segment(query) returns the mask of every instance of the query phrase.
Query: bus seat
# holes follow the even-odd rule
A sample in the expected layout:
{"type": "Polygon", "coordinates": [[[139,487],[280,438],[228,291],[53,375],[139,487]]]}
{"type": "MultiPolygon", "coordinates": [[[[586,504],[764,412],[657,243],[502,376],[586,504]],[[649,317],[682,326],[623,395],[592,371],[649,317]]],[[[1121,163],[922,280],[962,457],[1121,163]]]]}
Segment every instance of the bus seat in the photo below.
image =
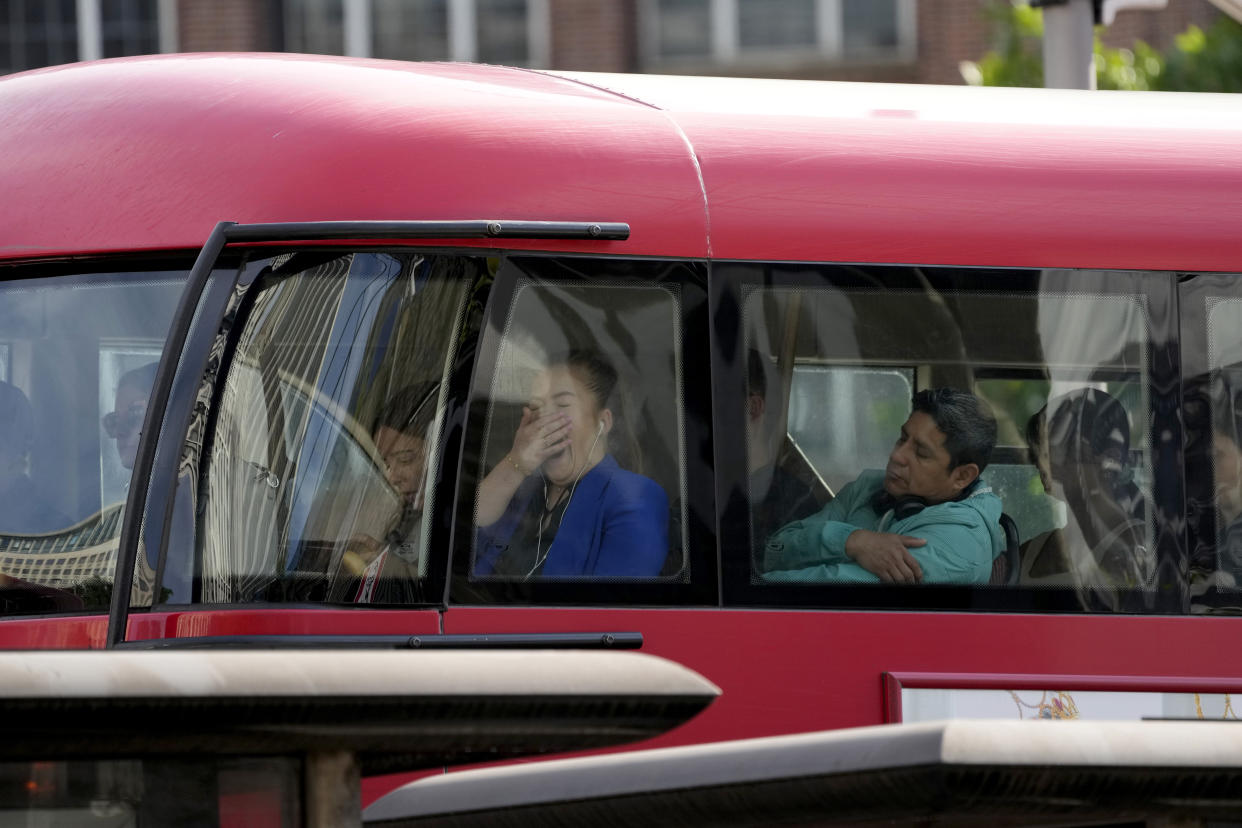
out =
{"type": "Polygon", "coordinates": [[[1006,546],[1002,554],[997,556],[993,561],[992,574],[989,580],[989,585],[1017,586],[1020,573],[1020,550],[1018,530],[1015,522],[1008,514],[1002,513],[998,519],[1005,538],[1006,546]]]}
{"type": "Polygon", "coordinates": [[[833,499],[834,494],[829,486],[791,435],[786,433],[777,454],[776,465],[810,489],[816,501],[821,508],[833,499]]]}

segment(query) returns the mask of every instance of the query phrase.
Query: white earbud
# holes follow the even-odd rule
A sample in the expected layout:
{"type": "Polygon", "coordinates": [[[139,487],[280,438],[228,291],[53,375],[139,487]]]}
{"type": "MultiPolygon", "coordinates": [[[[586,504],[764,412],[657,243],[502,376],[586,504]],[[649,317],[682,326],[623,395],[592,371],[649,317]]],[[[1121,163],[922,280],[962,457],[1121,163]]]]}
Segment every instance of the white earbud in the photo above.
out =
{"type": "Polygon", "coordinates": [[[604,421],[602,419],[598,421],[597,437],[602,435],[605,425],[604,421]]]}

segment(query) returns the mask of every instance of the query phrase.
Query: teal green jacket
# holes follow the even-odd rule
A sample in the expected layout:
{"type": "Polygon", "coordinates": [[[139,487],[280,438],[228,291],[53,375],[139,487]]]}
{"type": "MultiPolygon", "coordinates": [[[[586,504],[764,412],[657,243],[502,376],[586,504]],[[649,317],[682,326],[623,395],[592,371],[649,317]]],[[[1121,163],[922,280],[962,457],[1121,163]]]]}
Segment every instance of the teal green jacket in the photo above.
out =
{"type": "Polygon", "coordinates": [[[931,506],[904,520],[894,521],[891,512],[877,516],[870,502],[883,484],[884,471],[871,469],[845,486],[829,504],[816,514],[783,527],[769,539],[762,553],[762,578],[772,581],[848,582],[875,583],[880,579],[853,561],[845,552],[846,539],[857,529],[889,532],[923,538],[927,544],[909,549],[923,571],[922,583],[987,583],[991,575],[993,559],[1005,549],[1004,535],[999,526],[1002,502],[981,480],[967,498],[931,506]]]}

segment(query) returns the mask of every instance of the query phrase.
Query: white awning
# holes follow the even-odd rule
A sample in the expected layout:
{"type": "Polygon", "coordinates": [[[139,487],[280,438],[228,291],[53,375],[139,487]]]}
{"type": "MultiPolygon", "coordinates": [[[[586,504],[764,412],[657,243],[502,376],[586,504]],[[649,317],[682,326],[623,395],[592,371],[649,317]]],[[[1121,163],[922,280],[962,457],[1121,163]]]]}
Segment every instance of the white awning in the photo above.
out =
{"type": "Polygon", "coordinates": [[[378,800],[364,811],[364,821],[375,826],[499,825],[643,824],[660,825],[854,824],[872,820],[924,824],[960,823],[1017,825],[1074,819],[1140,819],[1150,816],[1219,817],[1242,812],[1242,724],[1230,722],[1170,721],[1128,722],[956,721],[909,725],[892,725],[543,762],[449,774],[412,783],[378,800]]]}

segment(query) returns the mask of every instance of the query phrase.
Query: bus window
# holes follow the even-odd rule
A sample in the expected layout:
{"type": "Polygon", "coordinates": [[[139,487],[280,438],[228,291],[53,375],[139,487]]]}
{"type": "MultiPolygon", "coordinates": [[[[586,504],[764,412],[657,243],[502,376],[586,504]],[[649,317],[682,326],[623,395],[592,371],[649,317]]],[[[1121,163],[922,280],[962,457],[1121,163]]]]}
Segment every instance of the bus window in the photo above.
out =
{"type": "Polygon", "coordinates": [[[1237,296],[1236,277],[1201,275],[1187,281],[1183,288],[1188,315],[1202,318],[1204,324],[1186,336],[1186,380],[1187,456],[1187,515],[1192,537],[1190,584],[1192,607],[1198,611],[1234,611],[1242,588],[1242,448],[1242,338],[1242,300],[1237,296]],[[1204,337],[1204,343],[1195,342],[1194,332],[1204,337]]]}
{"type": "MultiPolygon", "coordinates": [[[[271,260],[258,280],[219,397],[214,437],[198,497],[204,502],[197,533],[201,602],[302,601],[415,604],[426,601],[432,510],[439,504],[437,454],[447,397],[447,383],[459,344],[468,337],[471,291],[489,280],[488,262],[481,257],[369,253],[289,253],[271,260]]],[[[164,580],[174,593],[189,592],[190,566],[183,550],[172,549],[164,580]]]]}
{"type": "MultiPolygon", "coordinates": [[[[120,526],[147,401],[171,317],[180,295],[185,270],[151,270],[132,272],[56,272],[44,269],[11,269],[0,284],[0,591],[3,614],[106,610],[110,601],[120,526]]],[[[150,601],[154,571],[142,562],[135,573],[133,599],[150,601]]]]}
{"type": "Polygon", "coordinates": [[[519,275],[498,351],[496,373],[486,394],[487,410],[478,475],[470,576],[474,581],[498,581],[689,578],[685,560],[681,352],[679,287],[639,282],[583,285],[551,282],[519,275]]]}
{"type": "MultiPolygon", "coordinates": [[[[776,599],[773,585],[878,585],[1029,587],[1044,593],[1031,604],[1105,610],[1156,605],[1156,562],[1153,343],[1159,341],[1148,304],[1165,300],[1171,282],[1161,275],[1064,271],[976,271],[945,268],[825,267],[766,266],[765,280],[740,284],[745,346],[765,369],[767,431],[746,430],[751,507],[751,585],[776,599]],[[917,480],[899,449],[920,416],[941,416],[910,401],[947,387],[993,422],[983,473],[955,489],[917,480]],[[782,472],[806,485],[822,507],[776,527],[752,472],[764,457],[786,461],[795,446],[797,462],[782,472]],[[906,571],[885,569],[886,560],[847,542],[856,529],[919,538],[905,549],[915,563],[906,571]],[[1020,546],[1012,560],[997,519],[1003,511],[1017,526],[1020,546]],[[970,523],[973,534],[943,528],[970,523]]],[[[784,504],[797,503],[803,490],[772,474],[784,504]]],[[[747,417],[753,416],[756,370],[748,366],[748,392],[747,417]]],[[[949,483],[955,464],[946,447],[944,474],[949,483]]],[[[843,602],[886,600],[875,595],[843,602]]]]}
{"type": "Polygon", "coordinates": [[[843,470],[882,466],[891,447],[893,435],[909,415],[914,388],[913,367],[903,366],[874,368],[824,365],[806,362],[795,363],[792,370],[787,434],[805,453],[816,468],[825,470],[825,484],[832,490],[838,490],[851,479],[843,470]]]}

